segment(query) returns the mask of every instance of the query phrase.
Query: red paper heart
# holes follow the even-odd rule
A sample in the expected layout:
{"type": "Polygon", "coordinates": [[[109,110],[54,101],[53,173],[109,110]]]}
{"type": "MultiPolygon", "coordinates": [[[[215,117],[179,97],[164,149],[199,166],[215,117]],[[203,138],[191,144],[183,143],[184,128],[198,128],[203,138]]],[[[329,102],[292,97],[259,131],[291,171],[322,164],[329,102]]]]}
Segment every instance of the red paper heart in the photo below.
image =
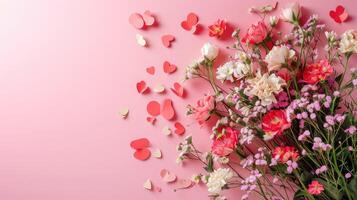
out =
{"type": "Polygon", "coordinates": [[[154,117],[147,117],[146,119],[149,123],[154,124],[156,120],[156,118],[154,117]]]}
{"type": "Polygon", "coordinates": [[[181,22],[181,27],[186,30],[191,32],[192,28],[196,29],[196,26],[198,22],[198,16],[194,13],[190,13],[187,15],[187,19],[181,22]]]}
{"type": "Polygon", "coordinates": [[[182,97],[184,96],[184,88],[178,83],[176,81],[171,89],[171,91],[177,95],[177,96],[182,97]]]}
{"type": "Polygon", "coordinates": [[[180,179],[175,183],[175,187],[176,191],[178,189],[185,189],[190,188],[193,184],[193,182],[191,180],[187,179],[180,179]]]}
{"type": "Polygon", "coordinates": [[[152,75],[156,74],[155,73],[155,67],[153,66],[146,68],[146,72],[152,75]]]}
{"type": "Polygon", "coordinates": [[[140,14],[138,13],[132,13],[129,17],[129,23],[133,26],[138,29],[142,29],[145,25],[144,20],[140,14]]]}
{"type": "Polygon", "coordinates": [[[177,122],[174,124],[175,128],[175,133],[178,135],[183,135],[185,132],[185,127],[179,122],[177,122]]]}
{"type": "Polygon", "coordinates": [[[176,181],[176,175],[172,173],[165,169],[163,169],[160,171],[160,175],[163,181],[167,183],[171,183],[175,181],[176,181]]]}
{"type": "Polygon", "coordinates": [[[146,138],[141,138],[139,139],[133,140],[130,144],[130,146],[134,149],[139,150],[137,149],[142,149],[146,148],[150,146],[150,143],[148,139],[146,138]]]}
{"type": "Polygon", "coordinates": [[[149,149],[139,149],[135,151],[134,156],[137,159],[143,161],[147,160],[151,155],[151,153],[149,149]]]}
{"type": "Polygon", "coordinates": [[[147,111],[150,115],[155,116],[161,115],[160,114],[160,103],[159,103],[156,101],[150,101],[147,105],[147,111]]]}
{"type": "Polygon", "coordinates": [[[338,5],[335,10],[336,11],[332,10],[329,13],[329,14],[332,19],[334,19],[335,22],[340,23],[341,23],[347,20],[348,16],[348,14],[345,10],[345,9],[342,5],[338,5]]]}
{"type": "Polygon", "coordinates": [[[155,18],[151,12],[147,10],[147,11],[144,12],[142,16],[146,26],[150,26],[154,25],[155,21],[155,18]]]}
{"type": "Polygon", "coordinates": [[[167,35],[163,35],[161,39],[162,39],[162,42],[164,46],[168,48],[169,47],[171,46],[171,41],[172,43],[175,39],[176,38],[172,35],[168,34],[167,35]]]}
{"type": "Polygon", "coordinates": [[[163,69],[165,73],[170,74],[176,71],[177,70],[177,66],[172,64],[167,61],[166,60],[163,64],[163,69]]]}
{"type": "Polygon", "coordinates": [[[173,109],[172,101],[169,99],[165,99],[162,105],[161,113],[162,115],[165,119],[170,120],[174,118],[175,114],[174,107],[173,109]]]}
{"type": "Polygon", "coordinates": [[[148,88],[145,81],[141,81],[137,83],[136,86],[138,93],[142,94],[146,92],[148,89],[148,88]]]}

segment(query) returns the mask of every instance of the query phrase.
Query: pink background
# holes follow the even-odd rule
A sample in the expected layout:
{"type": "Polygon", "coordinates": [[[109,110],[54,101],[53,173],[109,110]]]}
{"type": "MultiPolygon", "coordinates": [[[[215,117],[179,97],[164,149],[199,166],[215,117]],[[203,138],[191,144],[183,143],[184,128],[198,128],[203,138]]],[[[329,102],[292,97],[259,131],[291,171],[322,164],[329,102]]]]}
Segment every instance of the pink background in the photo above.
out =
{"type": "MultiPolygon", "coordinates": [[[[190,118],[184,117],[184,108],[187,103],[192,103],[204,93],[207,84],[197,81],[186,82],[185,87],[189,89],[187,98],[181,99],[168,92],[165,96],[152,93],[144,96],[137,94],[135,87],[136,82],[145,79],[150,86],[161,83],[168,87],[183,76],[184,66],[190,63],[193,58],[199,56],[199,49],[207,40],[223,47],[231,41],[220,41],[208,37],[206,28],[200,35],[193,35],[183,30],[179,24],[189,12],[193,11],[199,15],[201,24],[205,27],[218,18],[225,18],[235,27],[243,28],[258,20],[257,16],[248,14],[248,8],[253,5],[263,5],[274,1],[255,0],[250,2],[233,0],[222,1],[208,0],[203,1],[161,0],[143,1],[87,0],[2,0],[0,6],[0,200],[43,200],[152,199],[206,199],[207,194],[204,186],[197,186],[190,190],[173,192],[172,187],[161,182],[159,176],[160,169],[167,168],[184,179],[201,170],[199,163],[190,163],[182,167],[175,164],[176,153],[175,146],[182,139],[175,135],[169,139],[161,133],[161,128],[166,125],[173,126],[160,117],[154,127],[146,122],[146,105],[149,100],[154,99],[160,100],[166,97],[172,98],[180,121],[187,125],[187,134],[192,134],[198,143],[199,148],[207,149],[209,144],[207,128],[201,128],[190,118]],[[164,158],[160,160],[152,158],[145,162],[133,159],[133,151],[129,146],[130,141],[139,137],[148,137],[152,143],[153,149],[158,148],[162,149],[164,158]],[[143,12],[148,9],[155,14],[160,25],[144,31],[135,29],[128,24],[128,17],[133,12],[143,12]],[[142,188],[142,184],[149,177],[164,190],[160,193],[148,192],[142,188]],[[165,59],[179,66],[178,71],[172,75],[167,75],[162,72],[162,63],[165,59]],[[177,39],[169,50],[161,45],[160,36],[167,33],[175,35],[177,39]],[[136,32],[145,36],[150,44],[149,48],[143,48],[137,45],[135,39],[136,32]],[[130,114],[127,120],[122,120],[117,113],[120,107],[130,107],[130,114]],[[151,65],[156,66],[156,76],[149,76],[144,69],[151,65]]],[[[356,2],[351,0],[306,0],[300,2],[304,7],[317,14],[331,27],[339,33],[357,25],[354,15],[349,22],[340,25],[335,23],[328,17],[328,11],[340,4],[344,5],[351,14],[357,13],[356,2]]],[[[240,193],[234,190],[228,196],[236,196],[240,193]]],[[[282,7],[284,3],[280,3],[278,11],[282,7]]]]}

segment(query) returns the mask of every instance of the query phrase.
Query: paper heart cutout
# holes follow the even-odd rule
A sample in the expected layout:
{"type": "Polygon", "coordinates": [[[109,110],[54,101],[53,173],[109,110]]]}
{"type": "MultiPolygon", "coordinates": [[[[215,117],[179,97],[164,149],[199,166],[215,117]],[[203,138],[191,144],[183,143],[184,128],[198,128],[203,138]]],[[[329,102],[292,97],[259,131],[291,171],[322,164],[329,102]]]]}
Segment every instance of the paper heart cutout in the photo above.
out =
{"type": "Polygon", "coordinates": [[[183,135],[185,132],[185,127],[179,122],[177,122],[174,124],[175,128],[175,133],[178,135],[183,135]]]}
{"type": "Polygon", "coordinates": [[[138,34],[136,34],[136,38],[137,44],[141,45],[140,46],[144,47],[148,44],[147,43],[145,39],[142,35],[138,34]]]}
{"type": "Polygon", "coordinates": [[[171,62],[165,61],[163,64],[163,69],[165,73],[170,74],[176,71],[177,70],[177,66],[170,63],[171,62]]]}
{"type": "Polygon", "coordinates": [[[135,151],[134,156],[137,159],[143,161],[147,160],[150,156],[151,154],[150,150],[145,148],[146,149],[139,149],[135,151]]]}
{"type": "Polygon", "coordinates": [[[186,20],[182,21],[181,23],[181,27],[186,30],[188,31],[192,31],[192,29],[194,29],[193,33],[195,32],[197,23],[198,23],[198,16],[194,13],[189,13],[187,16],[186,20]]]}
{"type": "Polygon", "coordinates": [[[335,22],[340,23],[341,23],[347,20],[348,16],[348,14],[345,10],[345,9],[342,5],[338,5],[335,10],[331,10],[329,13],[329,14],[332,19],[334,19],[335,22]]]}
{"type": "Polygon", "coordinates": [[[160,171],[160,175],[162,179],[162,181],[163,181],[167,183],[171,183],[177,180],[175,179],[177,178],[175,174],[172,173],[165,169],[163,169],[160,171]]]}
{"type": "Polygon", "coordinates": [[[193,182],[191,180],[187,179],[180,179],[176,181],[175,186],[175,190],[180,189],[185,189],[190,188],[193,184],[193,182]]]}
{"type": "Polygon", "coordinates": [[[175,94],[180,97],[183,97],[184,95],[184,88],[178,83],[176,81],[171,89],[171,91],[175,94]]]}
{"type": "Polygon", "coordinates": [[[160,103],[159,103],[156,101],[150,101],[147,105],[147,112],[152,116],[156,116],[160,115],[160,103]]]}
{"type": "Polygon", "coordinates": [[[142,17],[139,13],[132,13],[129,17],[129,23],[134,27],[138,29],[142,29],[145,25],[144,19],[142,17]]]}
{"type": "Polygon", "coordinates": [[[172,100],[168,99],[165,99],[162,104],[161,113],[161,114],[165,119],[170,120],[174,118],[175,114],[174,108],[173,107],[172,100]]]}
{"type": "Polygon", "coordinates": [[[170,136],[172,132],[170,128],[168,126],[164,126],[166,127],[163,127],[162,132],[164,135],[169,136],[170,136]]]}
{"type": "Polygon", "coordinates": [[[162,158],[162,154],[160,149],[156,149],[152,154],[153,156],[154,157],[159,159],[162,158]]]}
{"type": "Polygon", "coordinates": [[[123,118],[127,118],[127,117],[129,113],[129,109],[127,108],[122,108],[119,112],[119,113],[122,117],[123,118]]]}
{"type": "Polygon", "coordinates": [[[143,185],[144,188],[148,190],[152,190],[153,188],[152,187],[152,183],[150,179],[149,179],[145,181],[143,185]]]}
{"type": "Polygon", "coordinates": [[[148,88],[145,81],[141,81],[137,83],[136,86],[138,93],[142,94],[146,92],[148,89],[148,88]]]}
{"type": "Polygon", "coordinates": [[[159,93],[161,93],[165,92],[165,87],[161,84],[157,85],[154,89],[154,92],[159,93]]]}
{"type": "Polygon", "coordinates": [[[156,120],[156,118],[154,117],[147,117],[146,119],[149,123],[154,124],[156,120]]]}
{"type": "Polygon", "coordinates": [[[138,138],[140,139],[133,140],[130,144],[130,146],[134,149],[138,150],[148,148],[150,145],[150,141],[146,138],[138,138]]]}
{"type": "Polygon", "coordinates": [[[155,73],[155,67],[153,66],[149,66],[151,67],[146,68],[146,72],[152,75],[156,74],[155,73]]]}
{"type": "Polygon", "coordinates": [[[164,46],[168,48],[169,46],[170,48],[171,44],[175,39],[176,38],[172,35],[168,34],[167,35],[163,35],[161,39],[164,46]]]}
{"type": "Polygon", "coordinates": [[[155,24],[155,18],[151,12],[147,10],[143,13],[142,17],[144,21],[146,26],[151,26],[155,24]]]}

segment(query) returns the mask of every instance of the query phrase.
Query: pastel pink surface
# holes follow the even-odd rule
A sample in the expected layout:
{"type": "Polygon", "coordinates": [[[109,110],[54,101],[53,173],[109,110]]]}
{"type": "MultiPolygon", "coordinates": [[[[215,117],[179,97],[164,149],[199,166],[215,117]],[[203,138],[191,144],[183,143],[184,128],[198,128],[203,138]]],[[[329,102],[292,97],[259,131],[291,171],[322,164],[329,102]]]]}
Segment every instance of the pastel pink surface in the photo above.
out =
{"type": "MultiPolygon", "coordinates": [[[[200,163],[189,163],[181,168],[174,161],[177,155],[175,146],[182,139],[178,137],[168,138],[161,134],[161,129],[167,124],[166,120],[159,118],[154,126],[146,122],[146,105],[154,96],[138,94],[135,87],[137,80],[145,80],[149,85],[164,84],[169,86],[183,77],[184,67],[200,55],[200,48],[207,40],[219,45],[224,53],[219,59],[225,58],[230,51],[223,49],[231,40],[220,41],[209,37],[205,28],[200,35],[193,35],[182,29],[180,25],[186,14],[193,11],[200,17],[200,23],[205,27],[219,18],[226,19],[235,27],[240,27],[244,33],[246,26],[260,19],[248,13],[249,7],[262,5],[275,2],[258,0],[246,1],[228,0],[224,1],[208,0],[201,1],[163,0],[132,1],[98,0],[65,0],[59,1],[37,0],[11,0],[1,2],[0,23],[0,89],[0,200],[74,200],[161,199],[207,199],[206,189],[202,186],[195,186],[189,190],[174,192],[170,186],[161,184],[162,193],[149,192],[142,188],[142,183],[149,178],[160,184],[160,170],[165,167],[182,178],[189,178],[194,173],[199,173],[200,163]],[[152,159],[142,162],[133,158],[133,149],[127,146],[134,138],[149,137],[153,148],[160,148],[166,156],[162,160],[152,159]],[[142,13],[148,9],[157,17],[158,27],[146,30],[138,30],[129,25],[128,18],[134,12],[142,13]],[[166,59],[178,66],[177,72],[168,76],[158,69],[153,77],[145,72],[145,67],[149,65],[160,66],[166,59]],[[177,40],[170,49],[163,47],[160,36],[167,33],[173,34],[177,40]],[[135,36],[139,32],[150,40],[150,48],[142,48],[135,43],[135,36]],[[123,121],[117,114],[119,108],[125,106],[130,109],[130,116],[123,121]]],[[[178,120],[184,124],[192,124],[186,130],[186,135],[191,134],[199,149],[209,149],[209,130],[205,127],[201,128],[189,118],[184,117],[186,103],[193,103],[207,91],[209,85],[197,80],[186,82],[187,96],[184,100],[170,93],[164,96],[173,99],[178,120]]],[[[344,5],[350,14],[357,13],[357,1],[345,0],[299,0],[308,14],[317,13],[328,26],[340,34],[345,30],[357,27],[356,15],[342,24],[335,23],[329,16],[329,12],[339,4],[344,5]]],[[[226,197],[239,197],[241,193],[237,190],[232,190],[226,197]]],[[[274,13],[278,17],[280,10],[288,1],[282,1],[274,13]]],[[[357,63],[354,56],[352,62],[357,63]]]]}

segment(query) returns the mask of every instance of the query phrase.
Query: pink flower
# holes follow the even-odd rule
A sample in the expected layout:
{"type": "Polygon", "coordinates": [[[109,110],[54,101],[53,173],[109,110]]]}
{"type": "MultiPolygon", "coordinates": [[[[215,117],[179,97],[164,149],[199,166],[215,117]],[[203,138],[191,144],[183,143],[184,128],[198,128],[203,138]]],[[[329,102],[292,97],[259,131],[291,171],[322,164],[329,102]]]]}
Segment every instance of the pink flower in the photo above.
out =
{"type": "Polygon", "coordinates": [[[272,139],[275,135],[278,135],[283,133],[283,131],[289,128],[290,128],[291,124],[288,120],[286,114],[284,110],[272,110],[263,116],[262,121],[262,128],[265,133],[264,138],[266,140],[272,139]]]}
{"type": "Polygon", "coordinates": [[[329,64],[327,60],[320,60],[319,62],[306,66],[303,72],[303,81],[307,83],[312,85],[317,83],[320,81],[324,80],[333,73],[333,69],[331,65],[329,64]]]}
{"type": "Polygon", "coordinates": [[[274,159],[275,159],[281,163],[285,163],[290,160],[295,161],[297,161],[299,157],[299,153],[297,151],[294,147],[286,146],[284,147],[276,147],[273,151],[272,155],[274,159]]]}
{"type": "Polygon", "coordinates": [[[215,101],[214,97],[209,95],[205,95],[203,98],[198,101],[196,107],[193,108],[194,115],[196,120],[199,124],[203,124],[206,120],[208,120],[211,114],[211,112],[215,107],[215,101]]]}
{"type": "Polygon", "coordinates": [[[214,137],[212,147],[211,146],[212,151],[215,155],[222,156],[226,156],[233,152],[237,145],[239,131],[230,127],[221,127],[219,128],[218,129],[219,135],[217,135],[214,137]]]}
{"type": "Polygon", "coordinates": [[[319,195],[323,190],[324,192],[324,188],[322,184],[321,184],[317,181],[313,181],[309,184],[308,189],[308,193],[312,194],[313,195],[319,195]]]}
{"type": "Polygon", "coordinates": [[[209,36],[212,37],[216,37],[218,38],[222,36],[226,30],[227,29],[227,25],[225,21],[220,19],[219,19],[212,25],[211,25],[208,27],[209,31],[209,36]]]}
{"type": "Polygon", "coordinates": [[[242,38],[242,42],[245,43],[256,44],[260,43],[267,37],[268,33],[267,27],[263,21],[261,21],[257,23],[259,24],[252,24],[248,29],[246,35],[242,38]]]}
{"type": "Polygon", "coordinates": [[[291,80],[291,76],[289,71],[285,68],[282,68],[284,69],[280,69],[277,73],[277,77],[278,76],[284,80],[285,80],[286,84],[287,83],[291,80]]]}

